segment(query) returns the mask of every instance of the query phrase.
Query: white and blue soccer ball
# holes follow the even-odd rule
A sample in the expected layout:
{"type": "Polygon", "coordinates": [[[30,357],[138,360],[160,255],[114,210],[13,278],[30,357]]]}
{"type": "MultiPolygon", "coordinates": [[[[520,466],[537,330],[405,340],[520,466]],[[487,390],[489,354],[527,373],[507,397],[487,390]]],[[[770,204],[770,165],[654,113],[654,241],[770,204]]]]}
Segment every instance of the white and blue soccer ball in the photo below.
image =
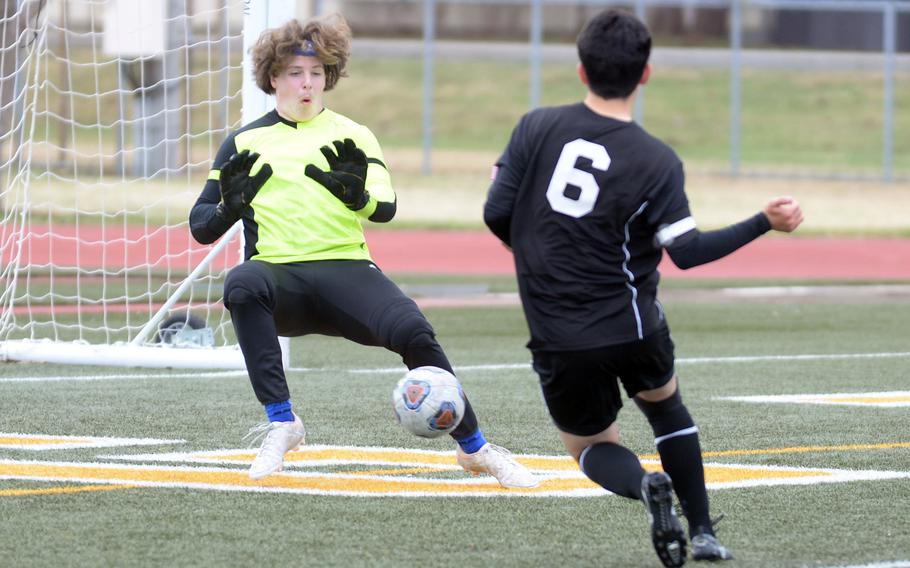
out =
{"type": "Polygon", "coordinates": [[[463,418],[465,410],[465,400],[460,383],[454,375],[443,369],[431,366],[425,366],[410,370],[397,384],[393,392],[392,401],[397,420],[405,430],[420,437],[433,438],[450,432],[456,428],[463,418]]]}

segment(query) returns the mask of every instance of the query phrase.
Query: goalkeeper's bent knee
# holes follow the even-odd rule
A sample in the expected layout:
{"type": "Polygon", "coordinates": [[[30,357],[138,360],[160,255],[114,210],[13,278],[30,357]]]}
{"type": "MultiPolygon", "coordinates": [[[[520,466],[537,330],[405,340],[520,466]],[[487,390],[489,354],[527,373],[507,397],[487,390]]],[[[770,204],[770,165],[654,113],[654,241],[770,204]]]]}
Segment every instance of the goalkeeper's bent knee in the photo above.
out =
{"type": "Polygon", "coordinates": [[[405,317],[396,324],[387,338],[388,343],[387,347],[399,354],[407,366],[411,368],[422,366],[435,366],[446,370],[455,374],[442,348],[436,339],[434,330],[428,321],[420,314],[416,313],[405,317]]]}
{"type": "Polygon", "coordinates": [[[434,329],[424,317],[414,315],[407,318],[395,326],[389,339],[391,346],[393,350],[400,353],[417,348],[437,346],[434,329]]]}
{"type": "Polygon", "coordinates": [[[224,289],[224,305],[229,311],[231,305],[241,304],[253,302],[259,302],[269,306],[273,303],[275,290],[270,275],[266,269],[253,263],[244,263],[231,270],[225,280],[224,289]]]}

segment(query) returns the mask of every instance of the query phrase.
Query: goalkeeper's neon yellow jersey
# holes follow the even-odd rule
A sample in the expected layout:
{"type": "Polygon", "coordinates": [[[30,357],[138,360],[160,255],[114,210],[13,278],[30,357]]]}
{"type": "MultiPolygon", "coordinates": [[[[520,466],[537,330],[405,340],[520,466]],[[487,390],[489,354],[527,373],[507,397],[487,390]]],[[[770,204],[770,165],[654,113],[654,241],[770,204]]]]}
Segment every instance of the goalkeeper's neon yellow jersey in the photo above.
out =
{"type": "MultiPolygon", "coordinates": [[[[252,170],[254,176],[265,162],[271,166],[273,173],[251,202],[251,212],[243,216],[247,260],[253,259],[276,263],[322,260],[371,259],[360,220],[366,218],[377,221],[387,221],[394,215],[396,198],[378,141],[368,128],[325,108],[320,114],[307,122],[295,123],[284,119],[274,110],[230,135],[221,146],[214,161],[215,167],[224,163],[232,154],[246,150],[261,154],[252,170]],[[368,205],[354,213],[323,186],[304,174],[306,166],[311,163],[325,171],[330,168],[320,148],[346,138],[352,139],[368,158],[368,168],[365,186],[370,195],[368,205]]],[[[219,169],[212,169],[203,196],[218,188],[219,169]]]]}

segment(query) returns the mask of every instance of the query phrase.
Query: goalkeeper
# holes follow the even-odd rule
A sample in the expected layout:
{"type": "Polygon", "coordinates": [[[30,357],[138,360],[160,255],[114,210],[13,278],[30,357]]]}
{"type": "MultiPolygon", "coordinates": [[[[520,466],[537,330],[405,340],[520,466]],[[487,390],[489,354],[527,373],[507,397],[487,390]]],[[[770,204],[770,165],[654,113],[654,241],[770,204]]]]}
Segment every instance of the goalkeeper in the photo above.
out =
{"type": "MultiPolygon", "coordinates": [[[[266,433],[249,473],[256,480],[282,469],[284,454],[304,441],[304,427],[292,407],[277,336],[300,336],[314,333],[342,337],[361,344],[384,347],[399,354],[407,367],[434,366],[453,371],[431,326],[419,309],[372,261],[362,227],[362,221],[389,222],[396,212],[396,198],[378,141],[369,129],[324,107],[322,96],[344,76],[350,48],[350,28],[340,15],[301,23],[295,20],[263,33],[251,51],[256,83],[264,92],[275,95],[277,108],[231,134],[220,147],[208,180],[189,217],[193,237],[203,245],[217,241],[236,221],[243,221],[246,261],[230,271],[224,285],[224,305],[230,312],[255,395],[264,406],[268,422],[259,428],[266,433]]],[[[452,434],[458,445],[456,452],[459,464],[469,471],[491,473],[504,487],[532,487],[537,484],[533,476],[502,449],[485,441],[472,407],[467,402],[464,418],[452,434]]]]}

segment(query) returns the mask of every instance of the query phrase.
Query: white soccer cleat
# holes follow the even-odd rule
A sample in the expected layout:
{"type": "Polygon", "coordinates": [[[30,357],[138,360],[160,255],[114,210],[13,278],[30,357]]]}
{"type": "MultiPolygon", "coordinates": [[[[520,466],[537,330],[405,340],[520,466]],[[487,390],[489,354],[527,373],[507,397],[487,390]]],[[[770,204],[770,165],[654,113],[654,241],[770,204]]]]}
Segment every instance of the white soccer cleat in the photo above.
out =
{"type": "Polygon", "coordinates": [[[458,464],[467,471],[475,474],[488,473],[496,478],[503,488],[532,488],[538,486],[538,482],[533,474],[526,468],[516,461],[508,450],[486,442],[477,453],[467,454],[459,446],[456,450],[456,459],[458,464]]]}
{"type": "Polygon", "coordinates": [[[253,441],[265,434],[260,449],[249,470],[249,477],[255,480],[261,479],[273,473],[282,471],[284,457],[287,452],[296,449],[305,442],[305,430],[300,418],[294,413],[294,422],[273,422],[261,424],[251,429],[247,437],[254,436],[253,441]]]}

